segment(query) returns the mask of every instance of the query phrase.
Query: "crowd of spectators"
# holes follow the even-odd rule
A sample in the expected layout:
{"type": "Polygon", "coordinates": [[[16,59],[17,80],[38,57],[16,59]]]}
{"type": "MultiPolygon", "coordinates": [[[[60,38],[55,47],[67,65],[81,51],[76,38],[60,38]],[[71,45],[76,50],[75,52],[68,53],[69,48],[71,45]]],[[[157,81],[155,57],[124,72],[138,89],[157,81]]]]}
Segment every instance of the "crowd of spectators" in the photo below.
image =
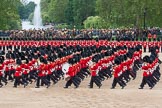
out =
{"type": "Polygon", "coordinates": [[[37,39],[46,39],[44,38],[50,39],[48,38],[57,39],[87,39],[98,38],[111,40],[113,36],[114,37],[118,40],[123,39],[131,40],[142,38],[147,38],[148,36],[148,34],[153,37],[154,35],[158,36],[162,35],[162,30],[153,28],[153,29],[144,30],[136,29],[80,29],[82,30],[74,29],[59,29],[50,28],[46,29],[41,29],[35,30],[37,29],[29,30],[10,30],[4,31],[0,30],[0,36],[3,37],[9,37],[15,39],[22,39],[26,38],[37,39]]]}

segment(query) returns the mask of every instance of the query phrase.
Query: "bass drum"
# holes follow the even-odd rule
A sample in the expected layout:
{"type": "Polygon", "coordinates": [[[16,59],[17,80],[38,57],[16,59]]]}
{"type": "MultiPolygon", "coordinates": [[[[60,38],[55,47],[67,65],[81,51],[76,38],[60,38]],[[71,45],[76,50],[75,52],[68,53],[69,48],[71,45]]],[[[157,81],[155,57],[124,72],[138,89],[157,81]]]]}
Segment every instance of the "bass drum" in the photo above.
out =
{"type": "Polygon", "coordinates": [[[65,75],[68,71],[70,66],[70,64],[69,63],[65,63],[64,65],[63,63],[62,70],[65,75]]]}

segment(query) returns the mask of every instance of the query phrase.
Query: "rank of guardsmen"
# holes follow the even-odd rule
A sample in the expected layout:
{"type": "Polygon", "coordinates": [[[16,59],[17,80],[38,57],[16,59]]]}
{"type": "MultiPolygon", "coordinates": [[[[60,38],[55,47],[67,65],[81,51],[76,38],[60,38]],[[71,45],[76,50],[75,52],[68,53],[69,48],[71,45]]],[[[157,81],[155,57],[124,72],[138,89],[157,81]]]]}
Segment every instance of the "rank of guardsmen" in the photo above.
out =
{"type": "Polygon", "coordinates": [[[148,41],[119,41],[97,40],[41,40],[31,40],[27,41],[21,40],[1,40],[0,43],[0,87],[7,86],[10,82],[16,88],[20,86],[26,87],[32,84],[37,88],[44,86],[48,88],[56,84],[61,80],[66,80],[65,88],[73,87],[78,88],[82,82],[84,80],[89,77],[90,80],[88,84],[89,88],[93,88],[95,86],[101,88],[105,80],[113,79],[111,89],[115,89],[116,85],[119,85],[123,90],[131,80],[136,80],[139,70],[142,70],[143,76],[139,85],[139,89],[143,89],[146,84],[152,89],[159,82],[161,74],[160,71],[160,66],[161,62],[158,56],[162,48],[162,42],[160,41],[146,42],[148,41]],[[142,57],[143,52],[150,52],[149,55],[142,57]]]}

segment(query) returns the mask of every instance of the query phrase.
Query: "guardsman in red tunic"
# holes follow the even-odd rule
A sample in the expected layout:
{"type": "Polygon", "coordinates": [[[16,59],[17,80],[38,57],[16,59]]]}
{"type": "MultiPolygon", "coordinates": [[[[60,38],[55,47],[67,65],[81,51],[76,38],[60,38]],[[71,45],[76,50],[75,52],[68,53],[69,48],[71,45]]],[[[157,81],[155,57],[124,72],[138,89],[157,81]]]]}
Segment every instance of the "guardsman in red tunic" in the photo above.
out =
{"type": "Polygon", "coordinates": [[[73,65],[74,65],[74,59],[72,57],[71,60],[70,58],[68,62],[71,66],[69,68],[67,73],[66,74],[66,75],[68,79],[65,86],[63,87],[65,88],[69,88],[67,87],[71,86],[72,82],[73,84],[73,79],[75,75],[75,69],[73,65]]]}
{"type": "Polygon", "coordinates": [[[6,60],[5,60],[3,64],[4,66],[4,70],[5,76],[4,74],[5,79],[10,80],[10,76],[11,78],[9,68],[10,66],[9,65],[10,63],[8,59],[6,60]]]}
{"type": "Polygon", "coordinates": [[[40,86],[40,81],[43,76],[43,72],[44,64],[42,64],[44,63],[40,64],[38,71],[39,71],[38,74],[37,82],[36,83],[36,87],[34,88],[39,88],[40,86]]]}
{"type": "Polygon", "coordinates": [[[0,88],[3,86],[2,81],[6,84],[4,85],[7,85],[7,81],[3,76],[3,70],[4,66],[1,61],[0,66],[0,88]]]}
{"type": "Polygon", "coordinates": [[[3,85],[2,83],[1,80],[2,82],[3,73],[3,71],[2,73],[3,68],[4,67],[0,66],[0,89],[3,85]]]}
{"type": "Polygon", "coordinates": [[[14,74],[15,79],[14,84],[14,86],[16,89],[19,84],[23,84],[24,83],[20,80],[22,76],[22,69],[19,63],[18,64],[16,68],[16,70],[14,74]]]}
{"type": "Polygon", "coordinates": [[[58,82],[57,76],[56,78],[53,74],[55,65],[55,64],[56,63],[52,62],[48,64],[47,77],[48,82],[49,81],[52,80],[54,85],[55,84],[58,82]]]}
{"type": "Polygon", "coordinates": [[[80,64],[81,68],[80,72],[86,76],[88,76],[90,72],[88,71],[88,67],[87,66],[88,60],[86,58],[82,58],[80,61],[80,64]]]}
{"type": "Polygon", "coordinates": [[[124,59],[122,63],[121,64],[123,68],[122,69],[123,74],[122,72],[122,78],[124,78],[124,80],[128,83],[130,81],[129,74],[127,70],[127,56],[125,55],[124,54],[123,59],[124,59]]]}
{"type": "Polygon", "coordinates": [[[120,63],[121,61],[120,60],[116,58],[115,61],[116,66],[115,64],[113,71],[114,69],[114,78],[111,89],[114,89],[115,88],[117,83],[122,87],[122,90],[125,86],[126,85],[122,83],[119,78],[121,74],[120,75],[122,68],[122,67],[120,63]]]}
{"type": "Polygon", "coordinates": [[[29,70],[29,68],[27,64],[25,63],[21,65],[22,71],[22,80],[24,85],[24,89],[28,84],[28,81],[32,82],[31,79],[28,78],[29,70]]]}
{"type": "Polygon", "coordinates": [[[92,59],[93,64],[92,65],[90,68],[91,74],[91,78],[89,87],[92,88],[93,88],[93,83],[94,83],[100,88],[102,86],[101,81],[99,78],[98,74],[99,70],[99,68],[98,59],[94,56],[92,59]]]}
{"type": "Polygon", "coordinates": [[[46,73],[47,67],[46,69],[47,62],[44,58],[44,60],[40,62],[42,62],[40,65],[38,71],[39,69],[38,76],[36,84],[36,87],[34,88],[39,88],[40,86],[40,82],[41,80],[41,85],[45,84],[47,87],[47,89],[50,85],[49,81],[46,79],[46,73]]]}
{"type": "Polygon", "coordinates": [[[140,85],[140,88],[138,89],[143,89],[144,85],[147,83],[149,85],[150,89],[152,89],[154,85],[149,81],[150,72],[149,67],[150,69],[149,60],[149,56],[145,56],[143,59],[143,63],[144,62],[142,67],[143,73],[143,77],[142,81],[140,85]]]}

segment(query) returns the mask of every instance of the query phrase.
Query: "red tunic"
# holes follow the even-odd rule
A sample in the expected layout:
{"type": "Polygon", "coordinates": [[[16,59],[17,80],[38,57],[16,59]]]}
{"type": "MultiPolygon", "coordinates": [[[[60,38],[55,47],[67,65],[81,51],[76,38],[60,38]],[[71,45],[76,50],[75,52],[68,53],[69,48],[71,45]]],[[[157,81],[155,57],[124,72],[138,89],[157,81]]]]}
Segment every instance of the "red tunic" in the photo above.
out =
{"type": "Polygon", "coordinates": [[[3,68],[3,65],[1,65],[0,68],[0,76],[4,75],[3,74],[2,72],[3,68]]]}
{"type": "Polygon", "coordinates": [[[14,75],[16,77],[20,77],[21,75],[22,69],[19,65],[16,69],[16,71],[14,75]]]}
{"type": "Polygon", "coordinates": [[[68,71],[67,74],[72,77],[75,76],[75,70],[73,66],[70,66],[68,71]]]}
{"type": "Polygon", "coordinates": [[[146,65],[142,66],[143,72],[143,76],[145,77],[149,76],[150,73],[148,71],[149,67],[148,64],[144,64],[146,65]]]}
{"type": "Polygon", "coordinates": [[[118,78],[119,76],[119,72],[120,72],[122,68],[121,69],[121,65],[117,65],[119,66],[114,67],[114,78],[118,78]]]}
{"type": "Polygon", "coordinates": [[[94,64],[94,65],[90,67],[91,72],[91,76],[97,76],[97,74],[98,64],[94,64]]]}

